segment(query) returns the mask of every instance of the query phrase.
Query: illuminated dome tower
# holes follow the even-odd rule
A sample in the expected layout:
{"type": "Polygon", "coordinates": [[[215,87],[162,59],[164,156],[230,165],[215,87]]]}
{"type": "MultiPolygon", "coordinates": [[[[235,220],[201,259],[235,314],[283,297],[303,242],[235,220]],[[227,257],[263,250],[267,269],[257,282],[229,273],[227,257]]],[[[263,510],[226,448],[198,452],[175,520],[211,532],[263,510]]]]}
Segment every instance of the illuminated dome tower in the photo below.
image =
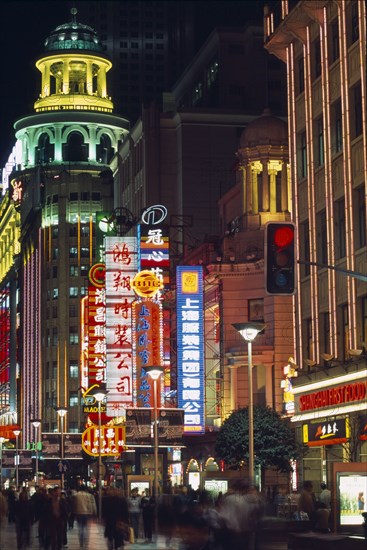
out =
{"type": "Polygon", "coordinates": [[[34,105],[35,113],[19,120],[15,124],[17,143],[17,169],[10,177],[21,190],[21,250],[22,260],[21,313],[20,317],[22,337],[19,348],[19,365],[21,393],[21,419],[23,443],[30,441],[33,435],[30,418],[42,418],[42,432],[57,431],[57,415],[54,407],[67,407],[65,430],[78,432],[82,427],[82,419],[80,387],[80,301],[87,291],[88,268],[99,260],[96,253],[95,230],[96,212],[113,210],[114,182],[109,162],[128,132],[128,121],[113,114],[113,103],[108,94],[106,76],[112,65],[105,55],[97,35],[91,27],[76,22],[77,9],[72,8],[72,22],[58,26],[45,41],[45,52],[35,63],[42,76],[39,96],[34,105]]]}

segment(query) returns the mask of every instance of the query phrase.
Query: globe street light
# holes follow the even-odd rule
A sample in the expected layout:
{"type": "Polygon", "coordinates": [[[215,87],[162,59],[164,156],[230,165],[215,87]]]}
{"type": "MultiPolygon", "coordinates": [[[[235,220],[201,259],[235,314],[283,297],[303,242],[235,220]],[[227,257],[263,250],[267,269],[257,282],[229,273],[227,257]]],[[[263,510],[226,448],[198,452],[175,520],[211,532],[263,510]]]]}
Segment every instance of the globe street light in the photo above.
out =
{"type": "Polygon", "coordinates": [[[92,394],[98,403],[98,461],[98,513],[99,519],[101,522],[102,514],[102,478],[101,474],[102,470],[102,444],[104,440],[104,436],[102,439],[101,418],[101,404],[107,395],[108,391],[103,389],[99,389],[99,390],[92,394]]]}
{"type": "Polygon", "coordinates": [[[252,486],[254,482],[254,433],[253,410],[253,399],[252,362],[252,343],[260,332],[262,332],[266,325],[259,323],[253,323],[249,322],[247,323],[236,323],[232,325],[240,334],[247,343],[248,345],[248,401],[249,445],[249,459],[248,463],[249,471],[249,482],[252,486]]]}
{"type": "Polygon", "coordinates": [[[37,419],[33,419],[32,421],[31,419],[31,423],[35,429],[35,437],[36,467],[36,485],[39,486],[39,457],[38,453],[39,435],[39,429],[41,424],[41,420],[37,419]]]}
{"type": "Polygon", "coordinates": [[[61,455],[60,459],[61,465],[60,463],[61,477],[61,489],[64,489],[64,418],[67,413],[67,409],[64,407],[57,407],[56,410],[60,418],[61,436],[61,455]]]}
{"type": "Polygon", "coordinates": [[[154,496],[157,502],[158,496],[158,444],[159,446],[158,437],[158,405],[157,384],[158,378],[162,375],[164,371],[163,367],[155,366],[145,367],[144,369],[146,373],[150,376],[153,381],[153,393],[154,415],[154,480],[154,496]]]}
{"type": "Polygon", "coordinates": [[[16,477],[16,490],[18,490],[19,486],[19,454],[18,439],[21,432],[20,430],[16,429],[17,430],[13,430],[13,432],[16,438],[16,455],[15,459],[16,477]]]}

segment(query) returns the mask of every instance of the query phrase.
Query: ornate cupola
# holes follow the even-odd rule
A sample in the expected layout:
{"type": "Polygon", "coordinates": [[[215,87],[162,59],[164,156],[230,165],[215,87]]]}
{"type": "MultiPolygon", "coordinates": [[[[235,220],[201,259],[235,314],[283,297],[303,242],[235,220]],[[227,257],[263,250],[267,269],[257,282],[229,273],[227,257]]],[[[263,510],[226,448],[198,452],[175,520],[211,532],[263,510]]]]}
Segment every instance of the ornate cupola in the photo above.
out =
{"type": "Polygon", "coordinates": [[[73,7],[71,22],[58,26],[45,41],[45,53],[35,63],[42,76],[39,98],[33,103],[36,114],[17,121],[15,125],[17,139],[21,142],[21,169],[36,165],[74,161],[108,164],[117,149],[118,143],[128,131],[128,121],[112,114],[113,110],[113,103],[107,92],[107,73],[113,65],[103,52],[103,47],[94,29],[76,21],[77,10],[73,7]]]}
{"type": "Polygon", "coordinates": [[[265,109],[262,115],[250,123],[244,130],[240,139],[240,146],[237,154],[239,159],[243,177],[242,185],[243,193],[243,207],[245,226],[249,229],[261,228],[269,221],[285,221],[290,219],[291,203],[289,169],[288,136],[287,124],[281,119],[272,115],[270,109],[265,109]]]}

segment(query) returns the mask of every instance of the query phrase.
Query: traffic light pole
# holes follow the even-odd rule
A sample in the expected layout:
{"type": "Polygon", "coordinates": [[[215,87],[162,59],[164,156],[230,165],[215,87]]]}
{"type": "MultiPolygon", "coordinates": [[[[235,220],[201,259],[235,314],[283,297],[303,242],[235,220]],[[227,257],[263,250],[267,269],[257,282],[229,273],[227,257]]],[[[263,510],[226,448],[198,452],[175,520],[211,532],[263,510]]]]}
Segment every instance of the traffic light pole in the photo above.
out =
{"type": "Polygon", "coordinates": [[[344,274],[345,275],[356,278],[362,281],[367,282],[367,275],[350,270],[347,270],[339,267],[321,263],[317,262],[311,262],[303,260],[297,260],[298,265],[299,264],[318,267],[325,268],[339,272],[344,274]]]}

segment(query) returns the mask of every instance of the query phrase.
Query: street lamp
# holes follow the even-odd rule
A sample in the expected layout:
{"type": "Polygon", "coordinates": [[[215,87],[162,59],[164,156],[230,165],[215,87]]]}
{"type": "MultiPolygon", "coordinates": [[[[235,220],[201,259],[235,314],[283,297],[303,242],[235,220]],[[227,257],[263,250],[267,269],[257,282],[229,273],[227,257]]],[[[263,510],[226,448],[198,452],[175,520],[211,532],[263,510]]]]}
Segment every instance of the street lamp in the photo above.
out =
{"type": "Polygon", "coordinates": [[[0,490],[2,489],[3,481],[3,444],[6,439],[4,437],[0,437],[0,490]]]}
{"type": "Polygon", "coordinates": [[[33,419],[32,421],[31,419],[31,423],[35,429],[35,442],[36,462],[36,486],[39,486],[39,457],[38,453],[39,435],[39,429],[41,424],[41,420],[37,419],[33,419]]]}
{"type": "Polygon", "coordinates": [[[67,409],[64,407],[57,407],[56,410],[60,418],[61,434],[61,463],[60,467],[61,473],[61,490],[65,489],[64,488],[64,418],[67,413],[67,409]]]}
{"type": "Polygon", "coordinates": [[[155,366],[145,367],[145,372],[150,376],[153,381],[153,393],[154,415],[154,496],[157,502],[158,498],[158,444],[159,446],[158,437],[158,406],[157,385],[157,381],[164,371],[163,367],[155,366]]]}
{"type": "Polygon", "coordinates": [[[249,433],[249,459],[248,463],[249,471],[249,482],[252,486],[254,482],[254,433],[253,410],[253,399],[252,362],[252,343],[260,332],[264,329],[265,325],[260,323],[253,323],[249,322],[247,323],[236,323],[232,325],[240,334],[247,343],[248,345],[248,411],[249,433]]]}
{"type": "Polygon", "coordinates": [[[13,430],[13,432],[16,438],[16,456],[15,460],[16,476],[16,490],[18,490],[19,486],[19,454],[18,439],[21,432],[20,430],[16,429],[17,430],[13,430]]]}
{"type": "Polygon", "coordinates": [[[101,477],[102,467],[102,442],[105,440],[102,438],[101,419],[101,404],[107,395],[108,391],[103,389],[99,389],[99,390],[92,394],[98,403],[98,452],[98,513],[99,519],[101,522],[102,514],[102,481],[101,477]]]}

